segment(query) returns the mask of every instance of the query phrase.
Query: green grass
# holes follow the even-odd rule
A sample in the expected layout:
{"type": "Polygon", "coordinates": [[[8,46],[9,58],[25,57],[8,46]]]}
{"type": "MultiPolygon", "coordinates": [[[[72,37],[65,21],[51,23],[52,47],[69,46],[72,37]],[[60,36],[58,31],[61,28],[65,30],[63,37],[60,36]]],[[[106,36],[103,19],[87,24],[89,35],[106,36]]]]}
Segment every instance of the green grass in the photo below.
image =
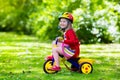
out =
{"type": "Polygon", "coordinates": [[[56,74],[48,74],[44,73],[43,69],[44,59],[46,56],[51,54],[51,44],[49,43],[41,42],[35,37],[28,36],[24,35],[17,35],[13,33],[9,33],[1,32],[0,35],[0,80],[120,80],[120,44],[104,44],[86,45],[81,45],[81,52],[80,54],[81,58],[87,58],[94,59],[95,61],[93,65],[93,67],[94,69],[92,74],[84,75],[86,74],[81,74],[76,72],[72,72],[68,71],[62,63],[61,64],[62,70],[56,74]]]}

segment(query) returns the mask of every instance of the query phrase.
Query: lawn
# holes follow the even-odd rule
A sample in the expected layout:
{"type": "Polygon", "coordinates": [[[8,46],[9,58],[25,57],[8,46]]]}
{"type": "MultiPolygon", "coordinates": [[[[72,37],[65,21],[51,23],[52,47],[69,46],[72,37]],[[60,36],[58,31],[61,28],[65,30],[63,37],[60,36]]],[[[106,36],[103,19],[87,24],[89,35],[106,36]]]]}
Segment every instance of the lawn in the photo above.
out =
{"type": "Polygon", "coordinates": [[[61,63],[62,70],[56,74],[48,74],[44,73],[43,69],[44,59],[46,56],[51,54],[51,44],[48,42],[41,42],[35,37],[23,35],[18,35],[14,33],[12,33],[0,32],[0,80],[120,80],[120,44],[91,44],[87,45],[81,44],[81,50],[80,57],[83,58],[89,58],[95,60],[94,64],[93,65],[94,70],[93,70],[92,74],[87,74],[89,75],[83,74],[81,74],[77,72],[71,72],[65,68],[65,66],[61,63]]]}

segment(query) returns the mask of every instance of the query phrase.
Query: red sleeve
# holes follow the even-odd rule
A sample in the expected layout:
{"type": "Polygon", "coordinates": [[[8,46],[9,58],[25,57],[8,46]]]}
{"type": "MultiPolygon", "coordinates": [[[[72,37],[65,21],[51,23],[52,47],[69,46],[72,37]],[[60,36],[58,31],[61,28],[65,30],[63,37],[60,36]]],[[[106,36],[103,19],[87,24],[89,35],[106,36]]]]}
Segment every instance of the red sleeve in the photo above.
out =
{"type": "Polygon", "coordinates": [[[74,31],[71,30],[67,32],[66,35],[66,40],[64,40],[64,43],[69,44],[73,44],[76,38],[76,36],[74,32],[74,31]]]}

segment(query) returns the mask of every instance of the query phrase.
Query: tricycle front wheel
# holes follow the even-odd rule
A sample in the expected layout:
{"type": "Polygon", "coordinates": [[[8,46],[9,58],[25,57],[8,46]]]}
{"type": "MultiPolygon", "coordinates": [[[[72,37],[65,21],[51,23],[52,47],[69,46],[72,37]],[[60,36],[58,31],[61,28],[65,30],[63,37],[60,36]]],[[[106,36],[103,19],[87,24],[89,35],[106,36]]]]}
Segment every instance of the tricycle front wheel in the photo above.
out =
{"type": "Polygon", "coordinates": [[[57,71],[53,71],[49,69],[51,69],[53,65],[52,60],[47,60],[44,64],[43,69],[45,73],[52,74],[59,72],[57,71]]]}

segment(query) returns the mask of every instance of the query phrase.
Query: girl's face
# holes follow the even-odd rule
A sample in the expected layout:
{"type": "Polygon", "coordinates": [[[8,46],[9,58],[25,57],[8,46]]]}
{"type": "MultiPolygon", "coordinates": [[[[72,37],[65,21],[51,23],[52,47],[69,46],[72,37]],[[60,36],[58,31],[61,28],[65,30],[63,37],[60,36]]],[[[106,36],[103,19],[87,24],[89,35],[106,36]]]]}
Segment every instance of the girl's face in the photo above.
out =
{"type": "Polygon", "coordinates": [[[67,19],[61,18],[59,22],[59,26],[62,28],[65,28],[68,24],[68,23],[67,19]]]}

